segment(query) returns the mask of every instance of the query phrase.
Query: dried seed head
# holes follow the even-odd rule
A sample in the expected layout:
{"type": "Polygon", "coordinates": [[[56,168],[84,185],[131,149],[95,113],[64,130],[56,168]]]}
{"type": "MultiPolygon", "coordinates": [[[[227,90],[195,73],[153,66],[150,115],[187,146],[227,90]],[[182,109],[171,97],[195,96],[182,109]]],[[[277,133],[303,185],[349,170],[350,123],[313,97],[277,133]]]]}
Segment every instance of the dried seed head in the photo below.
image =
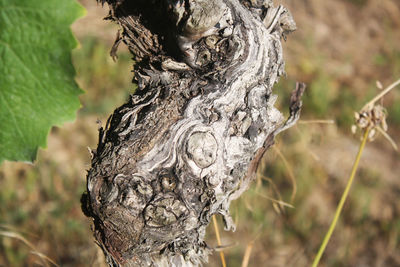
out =
{"type": "Polygon", "coordinates": [[[376,84],[377,88],[381,90],[383,89],[382,83],[378,80],[377,79],[376,84]]]}
{"type": "Polygon", "coordinates": [[[375,139],[376,135],[376,131],[373,127],[373,129],[371,129],[368,135],[369,142],[370,141],[376,140],[375,139]]]}
{"type": "Polygon", "coordinates": [[[354,135],[355,134],[357,130],[357,126],[356,125],[352,125],[351,127],[351,131],[354,135]]]}

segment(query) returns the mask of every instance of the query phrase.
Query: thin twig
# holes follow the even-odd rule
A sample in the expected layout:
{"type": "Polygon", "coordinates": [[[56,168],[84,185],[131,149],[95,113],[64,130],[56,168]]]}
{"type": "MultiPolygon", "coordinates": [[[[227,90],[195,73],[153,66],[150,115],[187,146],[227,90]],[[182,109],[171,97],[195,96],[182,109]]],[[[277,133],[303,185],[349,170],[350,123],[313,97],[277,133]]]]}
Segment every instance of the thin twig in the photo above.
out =
{"type": "Polygon", "coordinates": [[[247,246],[245,252],[242,262],[242,263],[241,267],[246,267],[248,266],[251,253],[254,243],[255,242],[250,242],[247,246]]]}
{"type": "Polygon", "coordinates": [[[278,200],[267,196],[260,193],[255,193],[259,196],[267,199],[282,206],[290,208],[294,208],[294,206],[281,200],[278,200]]]}
{"type": "Polygon", "coordinates": [[[320,260],[329,241],[331,237],[336,225],[341,213],[343,207],[354,179],[364,147],[368,138],[369,130],[371,129],[367,128],[365,131],[363,138],[361,143],[354,163],[353,166],[351,174],[341,198],[336,210],[334,218],[327,233],[326,234],[317,254],[312,264],[312,267],[317,267],[320,260]]]}
{"type": "MultiPolygon", "coordinates": [[[[213,220],[213,223],[215,231],[217,242],[218,246],[222,246],[219,232],[218,225],[216,217],[216,215],[214,215],[212,216],[213,220]]],[[[226,267],[225,257],[223,251],[220,251],[219,254],[220,254],[221,262],[223,267],[226,267]]]]}
{"type": "Polygon", "coordinates": [[[44,265],[45,266],[49,266],[48,263],[49,262],[58,267],[59,265],[56,263],[50,258],[42,253],[38,252],[33,244],[30,242],[24,237],[18,233],[9,231],[2,231],[2,229],[0,232],[0,236],[2,236],[19,240],[31,249],[30,253],[39,257],[44,265]]]}
{"type": "Polygon", "coordinates": [[[382,97],[395,87],[400,84],[400,79],[399,79],[390,85],[375,97],[365,105],[364,106],[361,110],[367,110],[368,108],[373,106],[375,102],[382,98],[382,97]]]}
{"type": "Polygon", "coordinates": [[[335,124],[335,121],[330,119],[331,120],[299,120],[298,123],[301,124],[335,124]]]}
{"type": "MultiPolygon", "coordinates": [[[[276,194],[278,199],[271,198],[271,199],[275,204],[274,199],[277,202],[282,201],[284,203],[282,199],[282,197],[278,189],[277,188],[276,184],[272,181],[272,179],[265,176],[261,174],[261,179],[266,180],[272,187],[273,192],[276,194]]],[[[280,212],[278,213],[282,213],[284,212],[284,208],[282,207],[285,205],[280,205],[280,212]]],[[[264,196],[263,194],[262,196],[264,196]]]]}
{"type": "Polygon", "coordinates": [[[380,127],[378,125],[376,128],[390,143],[395,150],[398,151],[398,147],[394,140],[380,127]]]}
{"type": "Polygon", "coordinates": [[[291,167],[290,165],[281,151],[275,146],[273,146],[273,148],[278,155],[282,160],[286,168],[290,179],[292,184],[292,192],[290,200],[292,203],[294,200],[294,198],[297,192],[297,185],[296,180],[291,167]]]}

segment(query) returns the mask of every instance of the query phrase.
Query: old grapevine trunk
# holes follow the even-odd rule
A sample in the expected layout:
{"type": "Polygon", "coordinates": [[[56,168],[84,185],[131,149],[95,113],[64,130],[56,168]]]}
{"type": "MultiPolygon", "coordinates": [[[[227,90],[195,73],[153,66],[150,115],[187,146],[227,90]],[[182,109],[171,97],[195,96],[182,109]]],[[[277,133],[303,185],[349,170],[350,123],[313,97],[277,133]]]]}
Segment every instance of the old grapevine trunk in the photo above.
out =
{"type": "Polygon", "coordinates": [[[196,266],[207,261],[207,256],[211,250],[204,241],[205,230],[213,214],[222,214],[226,230],[234,230],[234,225],[229,214],[229,206],[248,186],[255,174],[258,162],[264,152],[273,142],[274,136],[297,120],[301,103],[300,98],[304,88],[300,83],[292,96],[291,117],[284,123],[282,115],[274,106],[276,98],[272,93],[272,87],[284,72],[284,62],[282,56],[281,38],[296,27],[289,12],[283,6],[273,7],[270,0],[104,0],[110,7],[110,18],[122,27],[112,51],[114,55],[119,42],[123,42],[128,46],[136,61],[134,73],[138,89],[128,102],[116,110],[100,133],[97,150],[93,151],[92,165],[87,177],[87,192],[83,196],[83,208],[87,216],[93,217],[95,238],[105,253],[110,266],[196,266]]]}

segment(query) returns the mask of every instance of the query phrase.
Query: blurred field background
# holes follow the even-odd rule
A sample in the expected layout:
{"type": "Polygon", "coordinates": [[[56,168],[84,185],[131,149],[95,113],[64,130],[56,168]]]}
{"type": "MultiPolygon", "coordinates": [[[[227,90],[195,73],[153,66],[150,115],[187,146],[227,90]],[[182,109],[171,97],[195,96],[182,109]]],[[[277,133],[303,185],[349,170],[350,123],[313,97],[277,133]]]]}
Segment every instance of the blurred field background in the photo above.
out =
{"type": "MultiPolygon", "coordinates": [[[[259,178],[245,195],[230,207],[237,225],[237,231],[233,233],[223,232],[219,221],[223,245],[229,246],[224,251],[228,266],[241,266],[246,249],[252,248],[248,266],[309,266],[328,228],[348,177],[359,143],[359,137],[351,134],[354,113],[377,93],[376,79],[386,86],[400,77],[400,0],[288,0],[281,2],[291,10],[299,28],[284,44],[287,74],[274,89],[279,96],[279,106],[285,113],[290,92],[294,87],[295,81],[304,81],[309,85],[304,98],[302,121],[278,137],[275,148],[270,150],[263,162],[259,178]],[[280,199],[294,207],[282,207],[270,199],[280,199]],[[334,124],[306,123],[315,120],[333,120],[334,124]],[[294,187],[297,192],[292,199],[294,187]]],[[[105,266],[102,254],[93,241],[89,221],[80,210],[80,197],[85,188],[85,175],[90,163],[87,147],[96,147],[98,120],[104,124],[108,115],[125,100],[134,89],[132,83],[132,60],[126,49],[120,49],[118,62],[114,62],[108,55],[118,27],[101,19],[107,15],[107,8],[102,9],[94,0],[80,0],[87,9],[87,16],[73,24],[73,30],[80,42],[80,47],[73,52],[73,59],[77,72],[77,81],[86,92],[81,98],[82,106],[76,121],[52,130],[49,136],[47,149],[41,150],[34,165],[5,162],[0,167],[0,266],[46,266],[46,262],[38,253],[48,256],[61,266],[105,266]]],[[[367,144],[356,179],[338,226],[328,246],[320,266],[400,266],[400,156],[381,135],[376,141],[367,144]]],[[[389,135],[400,145],[400,89],[396,88],[383,100],[388,112],[389,135]]],[[[213,229],[209,227],[207,242],[212,247],[217,246],[213,229]]],[[[210,266],[221,266],[218,252],[210,257],[210,266]]]]}

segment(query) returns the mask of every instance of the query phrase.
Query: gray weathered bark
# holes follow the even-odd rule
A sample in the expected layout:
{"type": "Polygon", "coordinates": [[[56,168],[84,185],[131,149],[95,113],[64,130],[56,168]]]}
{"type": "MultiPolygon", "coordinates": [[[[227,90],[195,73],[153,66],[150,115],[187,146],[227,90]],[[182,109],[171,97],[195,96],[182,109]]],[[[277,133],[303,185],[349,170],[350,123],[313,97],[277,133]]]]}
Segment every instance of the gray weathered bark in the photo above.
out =
{"type": "Polygon", "coordinates": [[[301,104],[300,98],[304,88],[300,83],[292,96],[291,116],[284,124],[282,114],[274,107],[276,96],[272,94],[272,87],[284,72],[284,62],[282,56],[281,38],[296,27],[289,12],[283,6],[273,7],[270,0],[108,0],[102,0],[103,4],[107,2],[110,8],[110,18],[122,27],[122,36],[118,36],[112,51],[113,56],[121,40],[128,46],[136,61],[134,73],[138,88],[127,103],[117,109],[107,122],[105,129],[100,129],[98,149],[93,152],[92,165],[87,177],[87,191],[82,198],[84,212],[93,219],[95,239],[105,252],[109,266],[197,266],[206,261],[211,250],[204,241],[205,230],[213,214],[223,215],[226,230],[234,230],[235,227],[229,214],[229,204],[245,191],[254,177],[259,160],[278,132],[292,125],[298,118],[301,104]]]}

